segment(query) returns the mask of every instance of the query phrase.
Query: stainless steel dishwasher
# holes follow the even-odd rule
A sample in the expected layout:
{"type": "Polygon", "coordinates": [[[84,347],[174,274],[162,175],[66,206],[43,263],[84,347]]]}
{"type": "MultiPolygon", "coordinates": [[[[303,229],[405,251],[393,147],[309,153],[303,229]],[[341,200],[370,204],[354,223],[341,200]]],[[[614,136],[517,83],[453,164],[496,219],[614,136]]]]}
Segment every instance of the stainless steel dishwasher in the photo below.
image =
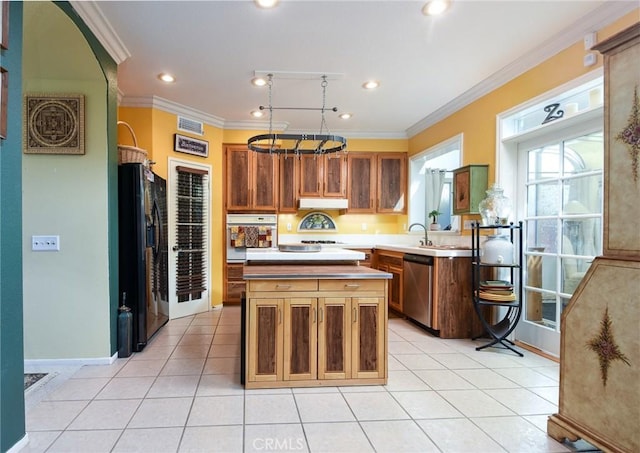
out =
{"type": "Polygon", "coordinates": [[[432,290],[434,258],[431,256],[408,254],[403,255],[403,311],[406,316],[429,328],[432,328],[432,312],[433,308],[432,299],[432,290]]]}

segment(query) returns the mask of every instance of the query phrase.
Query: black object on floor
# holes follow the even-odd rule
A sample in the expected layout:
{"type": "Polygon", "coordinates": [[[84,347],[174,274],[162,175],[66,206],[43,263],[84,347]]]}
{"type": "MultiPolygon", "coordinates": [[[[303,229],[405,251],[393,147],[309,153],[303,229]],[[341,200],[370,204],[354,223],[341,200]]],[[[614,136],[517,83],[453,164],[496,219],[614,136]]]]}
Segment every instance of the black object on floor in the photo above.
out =
{"type": "Polygon", "coordinates": [[[25,390],[43,378],[48,374],[46,373],[25,373],[24,376],[24,390],[25,390]]]}

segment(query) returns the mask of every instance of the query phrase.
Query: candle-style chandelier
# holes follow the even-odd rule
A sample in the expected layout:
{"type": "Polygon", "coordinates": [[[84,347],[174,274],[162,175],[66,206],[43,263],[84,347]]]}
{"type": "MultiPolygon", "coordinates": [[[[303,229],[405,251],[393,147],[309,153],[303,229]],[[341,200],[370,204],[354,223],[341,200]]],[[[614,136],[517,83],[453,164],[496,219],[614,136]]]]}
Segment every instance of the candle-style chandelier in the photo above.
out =
{"type": "Polygon", "coordinates": [[[325,115],[326,110],[337,112],[337,107],[326,109],[326,89],[328,84],[326,75],[322,76],[322,108],[272,107],[272,96],[273,74],[268,74],[267,79],[269,102],[268,106],[260,106],[259,110],[269,110],[269,134],[261,134],[251,137],[248,141],[248,146],[250,150],[261,153],[280,154],[292,153],[297,155],[304,154],[314,154],[319,155],[339,152],[345,149],[347,145],[346,139],[341,136],[331,134],[326,124],[325,115]],[[273,110],[320,110],[321,114],[320,131],[316,134],[308,134],[304,133],[296,134],[273,133],[273,110]]]}

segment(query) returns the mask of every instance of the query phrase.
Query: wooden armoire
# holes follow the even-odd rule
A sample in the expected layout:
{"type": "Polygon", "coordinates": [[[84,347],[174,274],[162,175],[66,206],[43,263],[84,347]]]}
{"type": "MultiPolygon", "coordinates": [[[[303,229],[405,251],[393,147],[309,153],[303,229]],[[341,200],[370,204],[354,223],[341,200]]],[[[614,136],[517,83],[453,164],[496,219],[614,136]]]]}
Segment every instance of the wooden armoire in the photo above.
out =
{"type": "Polygon", "coordinates": [[[640,22],[595,46],[604,56],[605,112],[605,134],[603,256],[596,258],[574,294],[561,319],[560,389],[558,413],[548,418],[547,433],[558,441],[583,439],[608,452],[640,452],[640,229],[640,168],[640,22]]]}

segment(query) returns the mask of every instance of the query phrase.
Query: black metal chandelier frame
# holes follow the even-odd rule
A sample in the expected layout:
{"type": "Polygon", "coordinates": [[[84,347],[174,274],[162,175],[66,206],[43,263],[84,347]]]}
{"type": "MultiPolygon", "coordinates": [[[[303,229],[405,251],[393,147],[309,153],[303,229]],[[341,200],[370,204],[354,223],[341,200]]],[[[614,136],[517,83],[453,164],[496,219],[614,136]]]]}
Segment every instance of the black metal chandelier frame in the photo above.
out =
{"type": "Polygon", "coordinates": [[[334,112],[338,111],[337,107],[326,108],[326,97],[327,77],[323,74],[321,83],[323,98],[323,104],[321,108],[298,107],[272,107],[272,74],[268,74],[269,100],[269,106],[260,106],[259,110],[269,110],[269,133],[253,136],[248,141],[249,150],[260,153],[279,154],[285,154],[292,153],[297,155],[304,154],[311,154],[320,155],[340,152],[346,148],[347,144],[346,138],[330,133],[326,124],[325,111],[329,110],[334,112]],[[273,133],[273,110],[321,110],[321,122],[319,134],[298,133],[298,134],[273,133]],[[314,147],[303,147],[302,144],[314,142],[314,147]],[[293,146],[282,146],[282,144],[291,141],[293,146]],[[327,133],[322,133],[326,129],[327,133]]]}

